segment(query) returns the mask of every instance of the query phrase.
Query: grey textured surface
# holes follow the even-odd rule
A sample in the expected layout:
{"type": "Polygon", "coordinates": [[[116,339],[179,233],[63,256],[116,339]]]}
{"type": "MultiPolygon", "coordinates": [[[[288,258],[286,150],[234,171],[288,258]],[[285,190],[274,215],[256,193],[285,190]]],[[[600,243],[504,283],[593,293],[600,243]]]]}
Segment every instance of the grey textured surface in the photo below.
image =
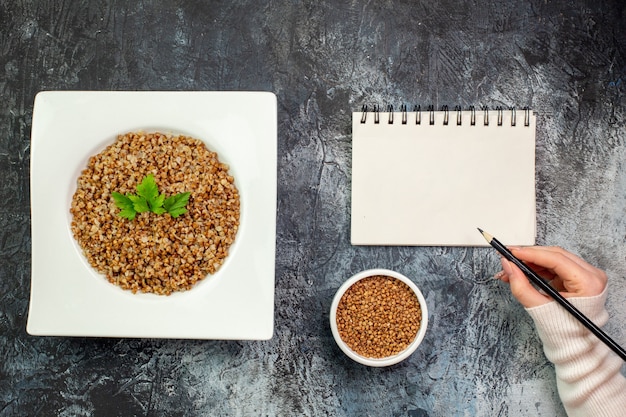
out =
{"type": "Polygon", "coordinates": [[[282,0],[272,1],[68,1],[0,1],[0,345],[0,416],[198,416],[215,415],[228,416],[564,416],[556,391],[552,366],[546,360],[529,318],[502,284],[490,278],[498,269],[498,258],[492,250],[465,248],[352,247],[349,243],[351,151],[350,113],[365,104],[530,106],[538,112],[537,151],[537,183],[538,243],[564,246],[609,272],[611,290],[607,307],[612,317],[606,329],[621,345],[626,344],[626,168],[626,5],[619,0],[607,1],[422,1],[347,2],[282,0]],[[275,336],[266,342],[43,338],[26,335],[30,271],[29,143],[34,95],[39,91],[54,89],[119,90],[265,90],[277,93],[279,126],[275,336]],[[368,369],[351,362],[335,347],[327,322],[332,294],[350,274],[371,267],[393,268],[413,278],[428,299],[431,323],[425,342],[409,360],[387,369],[368,369]]]}

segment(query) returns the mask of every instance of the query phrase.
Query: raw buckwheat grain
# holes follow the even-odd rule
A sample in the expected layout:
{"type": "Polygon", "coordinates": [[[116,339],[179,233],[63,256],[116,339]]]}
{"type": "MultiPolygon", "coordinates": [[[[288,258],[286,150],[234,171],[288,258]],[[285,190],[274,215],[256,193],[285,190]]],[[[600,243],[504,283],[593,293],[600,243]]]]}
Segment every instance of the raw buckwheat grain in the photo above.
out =
{"type": "Polygon", "coordinates": [[[415,294],[404,282],[389,276],[378,275],[361,279],[353,284],[343,295],[338,305],[336,313],[336,322],[341,339],[355,352],[363,357],[374,358],[383,358],[395,355],[406,349],[415,338],[419,329],[421,320],[421,310],[419,302],[415,294]]]}

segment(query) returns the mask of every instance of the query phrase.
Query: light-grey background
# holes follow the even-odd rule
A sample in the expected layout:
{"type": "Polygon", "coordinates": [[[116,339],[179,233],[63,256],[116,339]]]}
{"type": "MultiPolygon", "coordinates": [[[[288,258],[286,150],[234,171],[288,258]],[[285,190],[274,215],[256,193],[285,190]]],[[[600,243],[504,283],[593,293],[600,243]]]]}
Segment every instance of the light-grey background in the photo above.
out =
{"type": "MultiPolygon", "coordinates": [[[[0,15],[0,416],[409,416],[564,416],[556,391],[552,365],[545,359],[530,319],[501,283],[490,278],[499,268],[497,255],[488,248],[352,247],[350,243],[351,112],[366,104],[532,107],[537,113],[537,192],[538,244],[562,245],[609,272],[611,288],[607,307],[612,317],[606,329],[621,345],[626,344],[626,171],[626,6],[622,1],[462,0],[424,1],[229,1],[1,0],[0,15]],[[40,90],[267,90],[278,96],[278,185],[275,338],[265,342],[89,339],[28,336],[25,331],[30,285],[30,242],[29,147],[34,95],[40,90]],[[335,347],[327,322],[331,297],[346,277],[371,266],[391,268],[408,275],[422,288],[430,307],[430,327],[424,343],[409,360],[387,369],[370,369],[353,363],[335,347]]],[[[241,102],[241,112],[255,111],[241,102]]]]}

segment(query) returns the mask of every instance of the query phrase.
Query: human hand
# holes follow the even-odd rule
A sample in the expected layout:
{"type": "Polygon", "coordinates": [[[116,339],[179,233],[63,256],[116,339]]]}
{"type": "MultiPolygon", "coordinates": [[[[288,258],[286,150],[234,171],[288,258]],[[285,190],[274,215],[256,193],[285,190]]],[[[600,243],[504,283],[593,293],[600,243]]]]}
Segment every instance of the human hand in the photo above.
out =
{"type": "MultiPolygon", "coordinates": [[[[591,265],[579,257],[559,247],[548,247],[537,246],[533,247],[513,247],[509,248],[514,255],[525,263],[565,297],[585,297],[598,295],[603,292],[607,282],[607,276],[603,271],[591,265]]],[[[503,270],[494,277],[510,284],[511,293],[526,309],[542,305],[552,301],[552,298],[534,288],[523,272],[515,265],[502,257],[501,261],[503,270]]]]}

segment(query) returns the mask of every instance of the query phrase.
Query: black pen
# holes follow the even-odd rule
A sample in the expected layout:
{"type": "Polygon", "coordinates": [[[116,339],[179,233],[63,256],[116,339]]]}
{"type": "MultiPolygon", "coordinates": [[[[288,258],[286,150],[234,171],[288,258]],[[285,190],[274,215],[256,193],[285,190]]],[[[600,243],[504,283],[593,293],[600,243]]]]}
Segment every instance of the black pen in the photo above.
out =
{"type": "Polygon", "coordinates": [[[555,300],[596,336],[606,345],[626,362],[626,351],[590,320],[555,289],[551,286],[542,278],[538,275],[522,261],[517,258],[498,240],[478,227],[480,232],[490,245],[496,249],[501,255],[514,264],[538,287],[555,300]]]}

